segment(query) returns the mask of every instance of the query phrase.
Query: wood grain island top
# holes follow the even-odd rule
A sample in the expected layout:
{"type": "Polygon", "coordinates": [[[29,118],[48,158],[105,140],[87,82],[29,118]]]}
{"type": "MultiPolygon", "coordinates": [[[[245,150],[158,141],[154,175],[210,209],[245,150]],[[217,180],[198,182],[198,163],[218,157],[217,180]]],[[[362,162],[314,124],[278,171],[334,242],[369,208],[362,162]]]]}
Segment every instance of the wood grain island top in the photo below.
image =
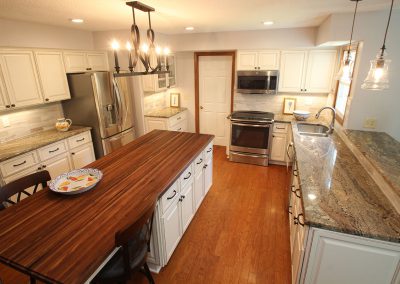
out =
{"type": "Polygon", "coordinates": [[[86,166],[103,170],[104,177],[93,190],[78,196],[65,196],[54,193],[47,189],[41,191],[18,204],[0,212],[0,261],[17,269],[48,281],[63,283],[83,283],[114,249],[114,236],[117,231],[136,220],[149,203],[155,203],[157,199],[179,176],[184,170],[208,144],[214,137],[210,135],[154,130],[112,153],[86,166]]]}

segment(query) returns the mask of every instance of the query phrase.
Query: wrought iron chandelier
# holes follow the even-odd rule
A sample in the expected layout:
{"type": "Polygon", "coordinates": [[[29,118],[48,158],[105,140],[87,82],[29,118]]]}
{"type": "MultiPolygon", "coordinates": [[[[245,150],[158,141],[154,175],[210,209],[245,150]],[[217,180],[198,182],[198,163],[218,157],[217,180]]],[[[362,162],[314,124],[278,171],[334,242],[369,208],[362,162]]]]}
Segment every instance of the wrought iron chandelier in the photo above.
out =
{"type": "Polygon", "coordinates": [[[120,73],[120,69],[117,51],[119,47],[118,42],[114,41],[112,47],[114,51],[115,67],[116,72],[115,77],[154,74],[164,74],[169,72],[168,55],[170,51],[167,47],[163,49],[155,44],[155,34],[151,24],[151,17],[150,13],[156,10],[152,7],[148,6],[138,1],[126,2],[126,5],[132,7],[132,11],[133,23],[131,27],[131,35],[130,42],[127,42],[126,47],[129,54],[129,64],[128,68],[130,72],[120,73]],[[135,13],[135,9],[148,13],[148,22],[149,26],[147,30],[147,43],[141,43],[139,27],[136,23],[135,13]],[[139,62],[143,63],[144,71],[136,71],[139,62]]]}

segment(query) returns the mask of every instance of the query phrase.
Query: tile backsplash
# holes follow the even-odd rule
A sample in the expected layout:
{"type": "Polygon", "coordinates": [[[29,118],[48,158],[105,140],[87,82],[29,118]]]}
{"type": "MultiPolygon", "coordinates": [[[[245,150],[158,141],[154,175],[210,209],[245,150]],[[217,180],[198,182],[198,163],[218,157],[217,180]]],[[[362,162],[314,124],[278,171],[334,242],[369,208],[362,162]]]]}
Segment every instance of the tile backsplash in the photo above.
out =
{"type": "Polygon", "coordinates": [[[169,102],[166,97],[170,98],[169,97],[166,92],[160,92],[158,93],[144,93],[144,114],[147,114],[155,110],[161,109],[169,106],[169,102]]]}
{"type": "Polygon", "coordinates": [[[16,110],[9,112],[0,113],[0,143],[3,143],[12,140],[24,137],[36,132],[50,129],[54,127],[57,118],[63,117],[63,111],[60,103],[53,103],[16,110]]]}
{"type": "Polygon", "coordinates": [[[246,110],[265,111],[272,112],[276,114],[282,114],[283,110],[284,98],[296,98],[296,104],[295,109],[309,111],[313,114],[317,113],[320,108],[324,106],[330,105],[330,100],[328,94],[304,94],[284,93],[280,93],[276,95],[251,94],[247,94],[235,93],[234,100],[234,110],[246,110]]]}

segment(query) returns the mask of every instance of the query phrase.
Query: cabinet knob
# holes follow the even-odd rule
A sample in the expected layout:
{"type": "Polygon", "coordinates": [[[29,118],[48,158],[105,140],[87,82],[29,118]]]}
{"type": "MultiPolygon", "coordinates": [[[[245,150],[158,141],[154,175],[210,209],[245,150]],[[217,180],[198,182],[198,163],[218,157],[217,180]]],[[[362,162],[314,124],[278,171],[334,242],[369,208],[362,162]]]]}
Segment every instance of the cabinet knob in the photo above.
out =
{"type": "Polygon", "coordinates": [[[45,101],[49,101],[48,97],[47,99],[46,97],[45,101]]]}
{"type": "Polygon", "coordinates": [[[200,106],[200,109],[203,109],[203,106],[200,106]]]}
{"type": "Polygon", "coordinates": [[[6,108],[10,108],[11,106],[10,105],[6,105],[6,108]]]}
{"type": "Polygon", "coordinates": [[[304,89],[304,91],[307,91],[307,89],[304,89]]]}
{"type": "Polygon", "coordinates": [[[16,105],[15,104],[11,104],[11,107],[16,107],[16,105]]]}
{"type": "Polygon", "coordinates": [[[74,151],[73,153],[72,151],[71,155],[75,155],[74,151]]]}
{"type": "Polygon", "coordinates": [[[39,167],[36,169],[40,171],[42,168],[43,167],[39,167]]]}
{"type": "Polygon", "coordinates": [[[91,68],[86,68],[86,70],[90,71],[91,70],[93,69],[91,68]]]}

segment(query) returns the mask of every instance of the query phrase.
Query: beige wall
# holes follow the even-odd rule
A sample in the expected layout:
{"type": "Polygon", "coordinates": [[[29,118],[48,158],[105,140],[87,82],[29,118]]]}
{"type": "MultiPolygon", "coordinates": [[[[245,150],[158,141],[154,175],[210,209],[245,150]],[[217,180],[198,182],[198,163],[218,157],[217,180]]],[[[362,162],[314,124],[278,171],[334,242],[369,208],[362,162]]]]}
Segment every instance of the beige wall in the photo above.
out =
{"type": "Polygon", "coordinates": [[[54,48],[77,49],[93,49],[93,37],[91,32],[77,30],[40,24],[0,19],[0,46],[19,47],[35,47],[54,48]]]}

